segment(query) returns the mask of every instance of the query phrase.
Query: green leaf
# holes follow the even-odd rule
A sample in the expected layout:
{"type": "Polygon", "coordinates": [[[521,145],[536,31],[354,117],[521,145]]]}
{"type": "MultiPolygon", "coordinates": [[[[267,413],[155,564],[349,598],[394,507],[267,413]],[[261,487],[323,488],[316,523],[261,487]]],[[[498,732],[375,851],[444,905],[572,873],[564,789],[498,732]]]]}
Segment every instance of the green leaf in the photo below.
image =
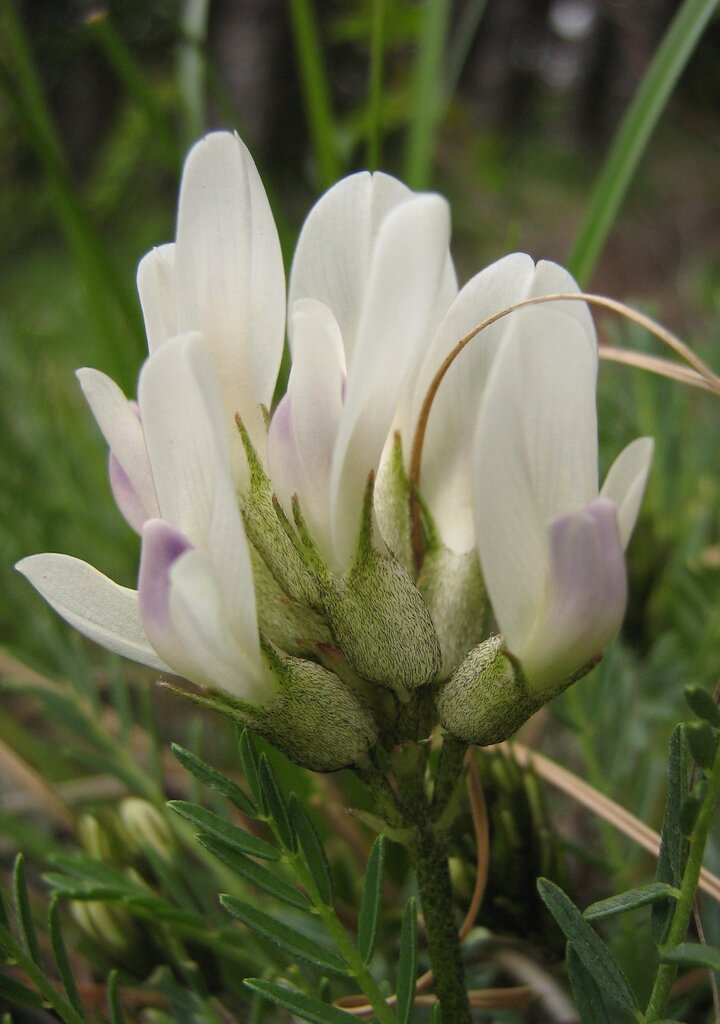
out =
{"type": "Polygon", "coordinates": [[[658,48],[616,136],[592,195],[567,266],[582,286],[587,283],[653,131],[683,70],[693,53],[703,31],[717,9],[717,0],[686,0],[679,7],[658,48]]]}
{"type": "Polygon", "coordinates": [[[540,878],[537,883],[538,891],[543,901],[577,954],[579,959],[587,970],[591,972],[596,983],[620,1008],[631,1013],[638,1008],[637,1000],[628,982],[611,953],[599,937],[585,920],[579,910],[562,890],[548,879],[540,878]]]}
{"type": "MultiPolygon", "coordinates": [[[[669,745],[668,788],[664,818],[661,830],[661,839],[656,876],[656,880],[680,888],[687,852],[687,843],[681,828],[681,811],[688,792],[687,750],[684,737],[684,727],[680,724],[674,731],[669,745]]],[[[666,940],[674,910],[674,903],[670,901],[661,901],[653,905],[652,916],[653,941],[659,946],[666,940]]]]}
{"type": "Polygon", "coordinates": [[[249,817],[254,818],[258,815],[256,809],[241,787],[191,752],[176,744],[172,744],[172,751],[177,760],[200,782],[229,799],[242,813],[249,817]]]}
{"type": "Polygon", "coordinates": [[[581,1021],[585,1024],[622,1024],[633,1019],[628,1014],[621,1011],[598,985],[591,971],[586,968],[572,945],[568,945],[567,950],[566,965],[573,994],[581,1021]]]}
{"type": "Polygon", "coordinates": [[[110,1024],[126,1024],[125,1018],[120,1001],[118,989],[118,969],[113,969],[108,976],[107,991],[108,1007],[110,1015],[110,1024]]]}
{"type": "Polygon", "coordinates": [[[245,979],[244,984],[252,991],[272,1002],[310,1024],[349,1024],[353,1019],[348,1013],[289,987],[259,979],[245,979]]]}
{"type": "Polygon", "coordinates": [[[661,955],[661,962],[683,966],[707,968],[716,972],[720,972],[720,949],[700,943],[683,943],[661,955]]]}
{"type": "Polygon", "coordinates": [[[382,903],[382,893],[385,847],[385,838],[381,834],[375,841],[371,850],[366,869],[365,879],[359,915],[358,934],[358,951],[365,964],[369,963],[372,958],[375,946],[382,903]]]}
{"type": "Polygon", "coordinates": [[[239,754],[245,777],[254,799],[263,814],[267,814],[267,808],[264,803],[263,794],[259,776],[259,758],[251,735],[246,728],[240,732],[238,743],[239,754]]]}
{"type": "Polygon", "coordinates": [[[229,848],[222,842],[211,836],[199,836],[199,842],[241,877],[288,905],[307,911],[311,907],[308,898],[300,891],[288,883],[278,878],[268,870],[238,851],[229,848]]]}
{"type": "Polygon", "coordinates": [[[280,860],[280,852],[267,842],[228,822],[218,815],[198,805],[175,799],[167,804],[182,817],[196,825],[204,833],[215,837],[227,845],[244,853],[267,860],[280,860]]]}
{"type": "Polygon", "coordinates": [[[39,1007],[43,1006],[45,1001],[42,995],[4,974],[0,973],[0,997],[15,1005],[22,1006],[39,1007]]]}
{"type": "Polygon", "coordinates": [[[297,797],[293,794],[290,800],[290,818],[292,827],[300,843],[307,865],[322,901],[328,905],[332,905],[334,901],[333,885],[329,866],[325,853],[323,844],[312,822],[297,797]]]}
{"type": "Polygon", "coordinates": [[[51,901],[49,915],[49,929],[53,950],[59,973],[64,989],[70,1003],[80,1015],[84,1017],[84,1009],[77,988],[62,931],[59,912],[58,900],[55,896],[51,901]]]}
{"type": "Polygon", "coordinates": [[[654,882],[622,893],[592,904],[583,911],[582,916],[588,921],[598,920],[617,915],[644,906],[649,905],[666,898],[677,899],[680,894],[679,890],[663,882],[654,882]]]}
{"type": "Polygon", "coordinates": [[[438,1001],[433,1004],[432,1011],[431,1024],[442,1024],[441,1019],[441,1005],[438,1001]]]}
{"type": "Polygon", "coordinates": [[[711,725],[716,727],[720,727],[720,710],[714,698],[704,687],[697,685],[690,685],[685,687],[684,693],[686,701],[693,712],[700,718],[706,721],[711,725]]]}
{"type": "Polygon", "coordinates": [[[399,956],[396,985],[397,1002],[396,1007],[396,1013],[399,1024],[408,1024],[411,1014],[414,1001],[417,969],[417,919],[416,902],[414,897],[410,897],[406,903],[402,921],[399,956]]]}
{"type": "Polygon", "coordinates": [[[707,771],[711,770],[714,763],[717,751],[719,738],[717,729],[705,721],[690,722],[685,728],[687,740],[691,755],[700,768],[707,771]]]}
{"type": "Polygon", "coordinates": [[[19,853],[16,858],[13,873],[13,889],[16,913],[18,918],[22,942],[25,948],[33,960],[38,966],[42,966],[37,938],[31,911],[25,878],[24,859],[23,853],[19,853]]]}
{"type": "Polygon", "coordinates": [[[327,947],[297,930],[286,921],[278,921],[247,903],[229,895],[224,894],[219,897],[222,905],[235,917],[242,921],[246,926],[278,946],[294,957],[300,958],[323,969],[342,974],[348,973],[344,960],[327,947]]]}
{"type": "Polygon", "coordinates": [[[297,847],[297,840],[289,819],[288,810],[267,756],[263,754],[260,758],[259,765],[259,777],[268,819],[273,822],[280,840],[286,849],[294,852],[297,847]]]}

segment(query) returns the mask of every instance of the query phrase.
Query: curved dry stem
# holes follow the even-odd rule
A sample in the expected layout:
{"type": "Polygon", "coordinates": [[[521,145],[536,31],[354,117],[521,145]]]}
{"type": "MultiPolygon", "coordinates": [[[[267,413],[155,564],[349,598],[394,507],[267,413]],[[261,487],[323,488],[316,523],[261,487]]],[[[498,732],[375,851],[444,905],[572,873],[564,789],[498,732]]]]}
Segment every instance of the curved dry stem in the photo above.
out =
{"type": "Polygon", "coordinates": [[[619,301],[590,293],[578,292],[574,293],[560,293],[533,297],[521,301],[494,314],[483,321],[464,336],[444,359],[437,371],[429,387],[420,410],[411,449],[409,479],[412,488],[416,490],[420,483],[422,451],[430,413],[439,388],[447,372],[457,357],[470,342],[485,329],[515,311],[525,307],[559,301],[580,301],[609,310],[627,318],[650,332],[688,363],[715,393],[720,394],[720,379],[704,361],[683,341],[659,323],[619,301]]]}
{"type": "Polygon", "coordinates": [[[602,343],[598,346],[600,358],[610,361],[645,370],[652,373],[711,392],[717,393],[704,376],[692,369],[675,362],[646,354],[635,350],[622,349],[615,346],[602,343]]]}
{"type": "MultiPolygon", "coordinates": [[[[507,756],[514,758],[521,767],[531,767],[539,776],[583,806],[594,812],[656,858],[659,853],[660,835],[620,805],[587,783],[578,776],[557,764],[549,758],[518,743],[506,743],[498,744],[498,749],[507,756]]],[[[720,878],[704,868],[700,872],[699,888],[720,903],[720,878]]]]}

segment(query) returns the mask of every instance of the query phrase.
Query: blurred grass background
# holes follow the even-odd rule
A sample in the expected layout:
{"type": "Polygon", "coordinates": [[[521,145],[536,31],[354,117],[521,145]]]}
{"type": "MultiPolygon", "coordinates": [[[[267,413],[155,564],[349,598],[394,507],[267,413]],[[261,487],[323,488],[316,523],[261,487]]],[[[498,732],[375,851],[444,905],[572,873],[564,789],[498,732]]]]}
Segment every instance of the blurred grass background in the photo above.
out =
{"type": "MultiPolygon", "coordinates": [[[[77,366],[92,365],[112,374],[131,395],[144,351],[133,269],[150,246],[172,239],[178,175],[185,148],[201,133],[215,127],[237,128],[258,161],[276,213],[286,256],[311,201],[337,176],[369,163],[447,195],[453,207],[455,253],[461,281],[512,248],[567,263],[614,134],[678,5],[664,0],[459,0],[455,4],[409,0],[252,0],[72,2],[2,0],[0,142],[0,371],[2,382],[0,473],[0,642],[17,656],[51,674],[106,681],[120,672],[117,662],[72,633],[11,568],[16,559],[36,551],[59,550],[86,559],[123,584],[134,585],[138,545],[109,497],[104,447],[72,374],[77,366]]],[[[683,712],[682,687],[689,682],[712,688],[720,675],[720,402],[708,394],[611,364],[601,371],[600,412],[603,467],[633,436],[651,434],[658,444],[649,489],[629,554],[631,601],[623,633],[598,670],[555,705],[534,732],[537,743],[654,825],[662,807],[667,738],[683,712]]],[[[667,324],[720,370],[720,23],[710,23],[653,137],[590,281],[591,288],[636,305],[667,324]]],[[[598,849],[619,885],[627,884],[641,859],[623,841],[599,830],[598,849]]],[[[642,349],[657,350],[638,330],[600,317],[603,336],[642,349]]],[[[718,914],[709,911],[709,938],[720,939],[718,914]]],[[[122,666],[127,678],[145,680],[142,671],[122,666]]]]}

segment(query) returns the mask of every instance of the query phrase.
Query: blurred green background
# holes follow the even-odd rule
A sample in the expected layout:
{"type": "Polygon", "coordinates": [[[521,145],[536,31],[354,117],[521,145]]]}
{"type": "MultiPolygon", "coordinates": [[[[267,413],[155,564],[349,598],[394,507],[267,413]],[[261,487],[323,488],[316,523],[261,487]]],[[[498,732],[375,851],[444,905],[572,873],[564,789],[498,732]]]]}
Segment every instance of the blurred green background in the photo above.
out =
{"type": "MultiPolygon", "coordinates": [[[[124,0],[102,5],[61,0],[1,0],[0,203],[0,450],[0,642],[14,654],[52,674],[108,680],[120,670],[118,664],[67,629],[11,567],[24,554],[56,549],[86,559],[123,584],[134,585],[138,543],[114,508],[106,481],[106,452],[72,373],[87,364],[109,372],[131,395],[145,348],[133,278],[138,260],[149,248],[173,238],[175,197],[183,154],[194,139],[211,128],[236,128],[257,159],[277,217],[286,258],[309,204],[338,176],[370,164],[447,195],[454,211],[454,251],[461,281],[512,248],[567,263],[612,141],[679,4],[662,0],[458,0],[454,3],[407,0],[286,0],[124,0]]],[[[631,602],[622,636],[593,675],[554,705],[535,740],[652,824],[661,813],[667,739],[674,722],[683,716],[682,685],[713,686],[720,675],[720,404],[715,396],[607,363],[601,371],[600,410],[603,467],[626,442],[642,433],[656,437],[656,457],[643,512],[629,551],[631,602]]],[[[668,325],[720,371],[720,24],[714,19],[706,30],[655,131],[588,285],[637,306],[668,325]]],[[[601,315],[598,322],[604,339],[658,353],[657,344],[635,329],[601,315]]],[[[638,858],[607,834],[603,851],[618,878],[629,877],[638,858]]],[[[129,680],[147,679],[139,668],[122,666],[129,680]]]]}

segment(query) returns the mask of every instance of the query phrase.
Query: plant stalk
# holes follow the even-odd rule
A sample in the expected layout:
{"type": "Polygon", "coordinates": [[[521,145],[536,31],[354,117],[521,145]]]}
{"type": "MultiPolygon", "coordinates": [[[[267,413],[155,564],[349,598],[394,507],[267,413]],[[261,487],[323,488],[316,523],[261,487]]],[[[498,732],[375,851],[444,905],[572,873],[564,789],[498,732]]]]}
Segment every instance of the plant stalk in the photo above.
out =
{"type": "MultiPolygon", "coordinates": [[[[661,955],[673,949],[685,940],[692,913],[708,835],[720,794],[720,745],[707,781],[707,788],[690,841],[688,855],[680,887],[681,894],[676,903],[667,939],[660,951],[661,955]]],[[[677,971],[677,965],[661,963],[658,968],[652,992],[648,1004],[645,1017],[646,1022],[658,1021],[665,1016],[664,1012],[677,971]]]]}
{"type": "MultiPolygon", "coordinates": [[[[422,907],[435,991],[440,1004],[440,1021],[444,1024],[472,1024],[460,941],[453,913],[453,897],[448,858],[447,837],[436,830],[433,823],[433,809],[437,815],[439,807],[432,807],[426,791],[424,774],[425,760],[423,756],[412,756],[412,748],[408,746],[400,759],[395,760],[399,792],[404,812],[413,832],[408,851],[415,874],[422,907]]],[[[457,762],[461,748],[451,743],[446,753],[450,762],[457,762]]],[[[455,766],[458,774],[462,767],[461,757],[455,766]]]]}

